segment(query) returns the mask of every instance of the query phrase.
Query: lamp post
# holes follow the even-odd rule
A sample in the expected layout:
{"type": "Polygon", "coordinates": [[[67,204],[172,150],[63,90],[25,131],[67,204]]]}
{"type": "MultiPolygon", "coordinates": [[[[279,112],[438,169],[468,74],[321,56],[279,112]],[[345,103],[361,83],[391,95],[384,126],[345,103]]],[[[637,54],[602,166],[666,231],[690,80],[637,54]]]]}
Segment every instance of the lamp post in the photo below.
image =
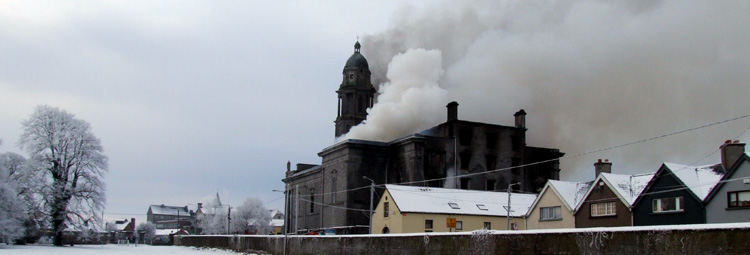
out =
{"type": "Polygon", "coordinates": [[[373,209],[374,191],[375,183],[374,181],[366,176],[363,176],[363,179],[369,180],[371,182],[370,191],[370,206],[369,213],[370,211],[369,224],[369,233],[372,234],[372,227],[373,209]]]}
{"type": "Polygon", "coordinates": [[[506,210],[507,214],[506,216],[507,222],[507,230],[510,230],[510,221],[511,203],[511,187],[515,185],[520,185],[520,182],[516,182],[518,183],[513,183],[508,185],[507,194],[508,192],[508,199],[507,203],[508,203],[506,210]]]}

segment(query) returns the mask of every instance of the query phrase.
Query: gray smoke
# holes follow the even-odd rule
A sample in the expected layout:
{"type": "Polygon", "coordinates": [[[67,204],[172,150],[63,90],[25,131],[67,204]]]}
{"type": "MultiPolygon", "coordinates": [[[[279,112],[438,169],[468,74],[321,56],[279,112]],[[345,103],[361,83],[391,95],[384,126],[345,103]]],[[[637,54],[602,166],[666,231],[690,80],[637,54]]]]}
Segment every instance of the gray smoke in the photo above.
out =
{"type": "MultiPolygon", "coordinates": [[[[407,6],[391,16],[391,27],[382,33],[366,36],[361,40],[363,54],[368,58],[373,76],[373,84],[381,84],[378,101],[365,124],[354,128],[348,137],[387,141],[445,121],[445,103],[459,101],[459,119],[506,125],[513,125],[513,113],[522,108],[527,111],[527,143],[533,146],[554,147],[572,155],[698,126],[750,113],[750,85],[750,28],[750,2],[744,1],[500,1],[444,1],[419,10],[407,6]],[[429,66],[437,61],[439,67],[429,66]]],[[[734,139],[750,125],[750,119],[741,120],[617,149],[562,160],[563,180],[583,180],[593,178],[593,162],[600,157],[614,161],[613,173],[655,172],[662,162],[709,164],[719,161],[716,155],[699,162],[727,139],[734,139]]]]}

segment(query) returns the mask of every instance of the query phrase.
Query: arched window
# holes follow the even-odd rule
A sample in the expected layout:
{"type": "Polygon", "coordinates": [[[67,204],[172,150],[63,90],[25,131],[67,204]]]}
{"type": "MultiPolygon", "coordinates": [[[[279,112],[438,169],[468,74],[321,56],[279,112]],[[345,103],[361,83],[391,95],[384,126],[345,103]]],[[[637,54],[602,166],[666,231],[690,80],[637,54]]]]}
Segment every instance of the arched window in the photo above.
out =
{"type": "Polygon", "coordinates": [[[310,196],[309,209],[309,213],[314,213],[315,197],[315,190],[316,189],[312,188],[310,190],[310,196]]]}
{"type": "Polygon", "coordinates": [[[384,227],[382,230],[382,233],[385,234],[389,234],[390,232],[389,228],[388,227],[384,227]]]}
{"type": "Polygon", "coordinates": [[[337,203],[337,175],[336,177],[337,171],[336,172],[335,170],[331,172],[332,177],[331,180],[331,203],[337,203]]]}

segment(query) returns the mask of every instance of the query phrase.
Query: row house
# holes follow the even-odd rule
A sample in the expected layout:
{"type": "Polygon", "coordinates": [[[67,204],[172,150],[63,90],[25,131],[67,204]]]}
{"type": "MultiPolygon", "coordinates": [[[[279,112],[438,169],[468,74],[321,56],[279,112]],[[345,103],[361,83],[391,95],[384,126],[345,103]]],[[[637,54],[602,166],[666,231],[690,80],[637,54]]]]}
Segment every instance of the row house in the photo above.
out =
{"type": "Polygon", "coordinates": [[[750,158],[745,152],[745,144],[734,141],[728,141],[720,147],[721,155],[721,163],[699,166],[690,166],[664,162],[655,173],[629,175],[611,174],[612,163],[605,160],[595,163],[596,179],[590,182],[576,182],[548,181],[526,215],[528,229],[605,227],[715,223],[742,222],[750,222],[750,191],[750,158]]]}
{"type": "Polygon", "coordinates": [[[526,229],[524,216],[535,199],[537,194],[496,192],[396,185],[388,184],[374,211],[372,219],[372,233],[386,234],[391,233],[446,232],[461,232],[485,229],[489,230],[526,229]]]}

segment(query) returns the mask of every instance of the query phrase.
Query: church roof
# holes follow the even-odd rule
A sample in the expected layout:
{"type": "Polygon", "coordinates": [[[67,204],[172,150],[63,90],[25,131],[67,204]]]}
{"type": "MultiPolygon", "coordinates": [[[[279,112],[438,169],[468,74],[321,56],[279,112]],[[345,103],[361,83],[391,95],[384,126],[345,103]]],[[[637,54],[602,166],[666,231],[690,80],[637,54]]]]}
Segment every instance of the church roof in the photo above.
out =
{"type": "Polygon", "coordinates": [[[369,65],[367,61],[364,56],[360,53],[360,45],[358,41],[357,41],[354,47],[355,47],[355,51],[354,52],[347,61],[345,67],[344,66],[345,69],[352,68],[362,68],[370,70],[369,69],[369,65]]]}

